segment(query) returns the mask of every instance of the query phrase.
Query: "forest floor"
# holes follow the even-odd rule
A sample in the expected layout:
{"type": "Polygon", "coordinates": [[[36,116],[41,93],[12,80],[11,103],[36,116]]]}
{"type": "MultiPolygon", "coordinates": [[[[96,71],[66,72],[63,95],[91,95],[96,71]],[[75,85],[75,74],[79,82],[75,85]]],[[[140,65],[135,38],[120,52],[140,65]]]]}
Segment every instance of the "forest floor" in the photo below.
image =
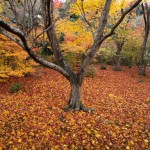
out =
{"type": "Polygon", "coordinates": [[[137,74],[137,67],[129,68],[123,66],[123,71],[118,72],[114,72],[109,65],[107,70],[101,70],[96,67],[96,75],[92,78],[86,77],[83,84],[82,91],[82,99],[85,106],[95,108],[97,111],[85,113],[81,111],[77,112],[70,111],[65,113],[63,109],[67,103],[70,90],[69,84],[63,76],[52,70],[44,68],[33,74],[31,76],[18,78],[12,78],[6,83],[0,83],[0,150],[78,150],[130,150],[150,150],[150,72],[148,72],[148,76],[144,77],[139,77],[137,74]],[[14,82],[22,83],[21,89],[15,93],[9,93],[8,91],[14,82]]]}

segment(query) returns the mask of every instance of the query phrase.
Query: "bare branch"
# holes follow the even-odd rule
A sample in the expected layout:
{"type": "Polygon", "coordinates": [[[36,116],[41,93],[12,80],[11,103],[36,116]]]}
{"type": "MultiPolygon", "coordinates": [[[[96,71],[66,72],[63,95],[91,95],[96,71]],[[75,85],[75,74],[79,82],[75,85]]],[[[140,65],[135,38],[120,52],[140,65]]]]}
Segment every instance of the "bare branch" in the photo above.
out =
{"type": "Polygon", "coordinates": [[[53,24],[54,24],[53,13],[53,1],[51,0],[42,0],[43,16],[44,20],[45,28],[49,28],[50,26],[52,27],[48,30],[47,31],[47,35],[51,45],[51,47],[56,59],[62,68],[64,68],[69,74],[73,74],[73,71],[69,64],[65,61],[60,48],[58,39],[57,38],[55,30],[53,24]]]}
{"type": "Polygon", "coordinates": [[[16,5],[15,1],[9,0],[8,1],[8,2],[12,11],[12,13],[13,13],[18,25],[20,24],[19,21],[19,17],[17,11],[16,5]]]}
{"type": "Polygon", "coordinates": [[[121,17],[117,22],[112,28],[110,32],[104,36],[103,35],[102,41],[103,41],[107,38],[114,34],[115,29],[119,26],[127,14],[132,11],[135,7],[139,5],[139,3],[143,0],[137,0],[130,8],[125,11],[124,10],[124,14],[123,12],[121,17]]]}
{"type": "Polygon", "coordinates": [[[81,17],[90,28],[93,38],[95,37],[92,25],[91,24],[87,19],[86,16],[84,9],[84,1],[81,1],[82,5],[81,3],[81,9],[77,3],[76,4],[81,13],[81,17]]]}
{"type": "Polygon", "coordinates": [[[0,33],[1,33],[7,37],[11,40],[18,44],[19,45],[24,49],[24,46],[22,42],[18,39],[13,36],[6,31],[2,29],[0,33]]]}
{"type": "Polygon", "coordinates": [[[47,67],[55,70],[62,74],[68,79],[69,79],[69,74],[61,67],[57,65],[47,61],[46,60],[42,58],[31,50],[31,49],[28,45],[27,41],[23,33],[18,29],[6,23],[2,20],[0,18],[0,27],[1,27],[7,31],[19,37],[21,40],[23,44],[24,48],[30,57],[34,59],[37,62],[47,67]]]}
{"type": "Polygon", "coordinates": [[[55,22],[46,29],[44,30],[33,39],[33,44],[35,42],[38,37],[39,37],[44,33],[51,29],[58,19],[56,20],[55,21],[55,22]]]}
{"type": "Polygon", "coordinates": [[[145,26],[147,21],[146,19],[146,15],[144,5],[142,4],[143,16],[145,26]]]}
{"type": "Polygon", "coordinates": [[[110,8],[111,2],[112,2],[111,0],[107,0],[104,7],[102,14],[101,18],[100,16],[99,24],[96,37],[92,46],[84,60],[82,64],[78,73],[79,74],[80,74],[81,79],[84,77],[85,71],[87,67],[94,57],[99,48],[104,40],[111,36],[113,34],[115,30],[120,24],[128,13],[136,7],[142,0],[137,0],[130,8],[123,12],[122,16],[121,17],[114,26],[108,34],[104,35],[103,35],[105,27],[106,27],[108,16],[110,8]]]}
{"type": "Polygon", "coordinates": [[[105,4],[104,8],[102,12],[102,14],[99,20],[99,26],[98,26],[96,38],[95,37],[94,42],[90,50],[89,51],[89,52],[85,58],[80,68],[79,74],[81,74],[81,78],[83,78],[85,71],[87,67],[91,61],[94,57],[100,46],[102,42],[101,39],[103,35],[104,30],[107,23],[108,16],[109,14],[110,8],[112,1],[113,0],[107,0],[105,4]]]}

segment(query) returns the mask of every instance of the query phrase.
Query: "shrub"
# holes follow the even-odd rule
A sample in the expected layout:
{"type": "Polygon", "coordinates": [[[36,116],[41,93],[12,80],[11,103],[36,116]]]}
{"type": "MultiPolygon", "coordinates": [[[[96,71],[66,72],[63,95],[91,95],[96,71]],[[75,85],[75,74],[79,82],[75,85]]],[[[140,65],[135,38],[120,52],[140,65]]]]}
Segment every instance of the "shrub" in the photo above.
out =
{"type": "Polygon", "coordinates": [[[40,49],[39,54],[43,55],[41,56],[53,55],[53,53],[49,47],[49,46],[48,42],[44,42],[41,48],[40,49]]]}
{"type": "Polygon", "coordinates": [[[10,87],[9,91],[10,93],[14,93],[20,90],[21,86],[21,84],[19,83],[15,83],[10,87]]]}
{"type": "Polygon", "coordinates": [[[103,63],[111,65],[112,63],[112,62],[114,51],[113,52],[110,48],[106,47],[107,48],[101,48],[99,54],[98,52],[95,58],[97,63],[99,63],[103,64],[103,63]]]}
{"type": "Polygon", "coordinates": [[[106,70],[108,68],[104,65],[101,65],[100,69],[102,70],[106,70]]]}
{"type": "Polygon", "coordinates": [[[127,41],[129,42],[125,42],[127,43],[123,46],[122,57],[122,64],[125,65],[130,66],[134,65],[138,65],[140,61],[141,53],[141,47],[142,43],[141,42],[139,38],[139,40],[132,38],[129,40],[127,41]]]}
{"type": "Polygon", "coordinates": [[[87,77],[94,78],[94,77],[96,74],[95,68],[92,66],[90,66],[87,71],[85,75],[87,77]]]}
{"type": "Polygon", "coordinates": [[[66,53],[65,54],[65,60],[69,62],[73,68],[74,69],[76,70],[79,66],[79,65],[82,61],[85,55],[84,53],[76,52],[68,52],[66,53]]]}

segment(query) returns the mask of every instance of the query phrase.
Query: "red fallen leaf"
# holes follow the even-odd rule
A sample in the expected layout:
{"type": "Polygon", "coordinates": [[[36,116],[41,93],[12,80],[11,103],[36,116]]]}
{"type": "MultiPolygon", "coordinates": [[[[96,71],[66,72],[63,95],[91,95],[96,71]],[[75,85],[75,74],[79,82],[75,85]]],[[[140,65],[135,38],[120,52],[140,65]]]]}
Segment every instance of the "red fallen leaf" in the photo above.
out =
{"type": "Polygon", "coordinates": [[[87,106],[92,106],[96,108],[96,112],[91,113],[79,112],[64,112],[63,109],[68,100],[70,87],[69,84],[62,76],[55,72],[46,68],[42,69],[43,74],[39,79],[33,75],[31,77],[11,78],[8,83],[2,84],[0,82],[0,133],[3,138],[0,138],[0,145],[4,150],[8,147],[15,149],[58,149],[64,148],[65,149],[92,149],[125,149],[129,148],[134,150],[139,149],[148,149],[149,144],[150,128],[149,113],[150,101],[149,93],[150,89],[149,84],[150,79],[146,77],[143,83],[138,84],[138,76],[131,77],[131,74],[136,73],[136,68],[129,70],[125,67],[122,68],[126,71],[117,73],[113,71],[109,65],[109,69],[104,71],[96,68],[97,75],[93,79],[89,78],[86,78],[83,84],[82,90],[83,94],[82,95],[83,103],[87,106]],[[23,87],[18,93],[10,94],[7,91],[11,84],[16,81],[22,83],[23,87]]]}

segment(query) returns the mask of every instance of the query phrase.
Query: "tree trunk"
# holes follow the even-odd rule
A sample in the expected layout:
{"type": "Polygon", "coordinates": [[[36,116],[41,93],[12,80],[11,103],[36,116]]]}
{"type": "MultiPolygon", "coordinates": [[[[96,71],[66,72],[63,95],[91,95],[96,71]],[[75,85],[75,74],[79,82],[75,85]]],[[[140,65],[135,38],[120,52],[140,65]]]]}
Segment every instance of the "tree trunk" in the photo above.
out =
{"type": "Polygon", "coordinates": [[[77,111],[82,110],[86,112],[90,110],[93,111],[95,110],[92,108],[87,108],[83,106],[81,99],[81,84],[77,79],[76,82],[72,81],[74,82],[70,81],[71,89],[70,97],[68,103],[69,104],[65,107],[65,111],[69,111],[67,110],[71,109],[75,111],[77,111]]]}
{"type": "Polygon", "coordinates": [[[71,109],[78,110],[80,110],[82,106],[82,103],[80,97],[81,99],[81,85],[78,83],[71,83],[71,91],[69,100],[68,105],[71,109]]]}
{"type": "Polygon", "coordinates": [[[144,57],[146,53],[147,48],[147,44],[149,36],[150,28],[150,8],[148,4],[149,3],[145,3],[144,5],[142,4],[143,15],[145,27],[145,32],[142,48],[141,57],[141,61],[139,69],[139,73],[138,74],[142,76],[145,76],[146,74],[146,68],[147,64],[144,59],[144,57]]]}
{"type": "Polygon", "coordinates": [[[121,55],[115,55],[114,58],[114,70],[117,71],[121,71],[122,69],[121,68],[121,64],[120,66],[121,62],[121,55]]]}
{"type": "Polygon", "coordinates": [[[140,65],[139,68],[139,73],[137,73],[141,76],[146,76],[146,65],[142,64],[144,65],[140,65]]]}

